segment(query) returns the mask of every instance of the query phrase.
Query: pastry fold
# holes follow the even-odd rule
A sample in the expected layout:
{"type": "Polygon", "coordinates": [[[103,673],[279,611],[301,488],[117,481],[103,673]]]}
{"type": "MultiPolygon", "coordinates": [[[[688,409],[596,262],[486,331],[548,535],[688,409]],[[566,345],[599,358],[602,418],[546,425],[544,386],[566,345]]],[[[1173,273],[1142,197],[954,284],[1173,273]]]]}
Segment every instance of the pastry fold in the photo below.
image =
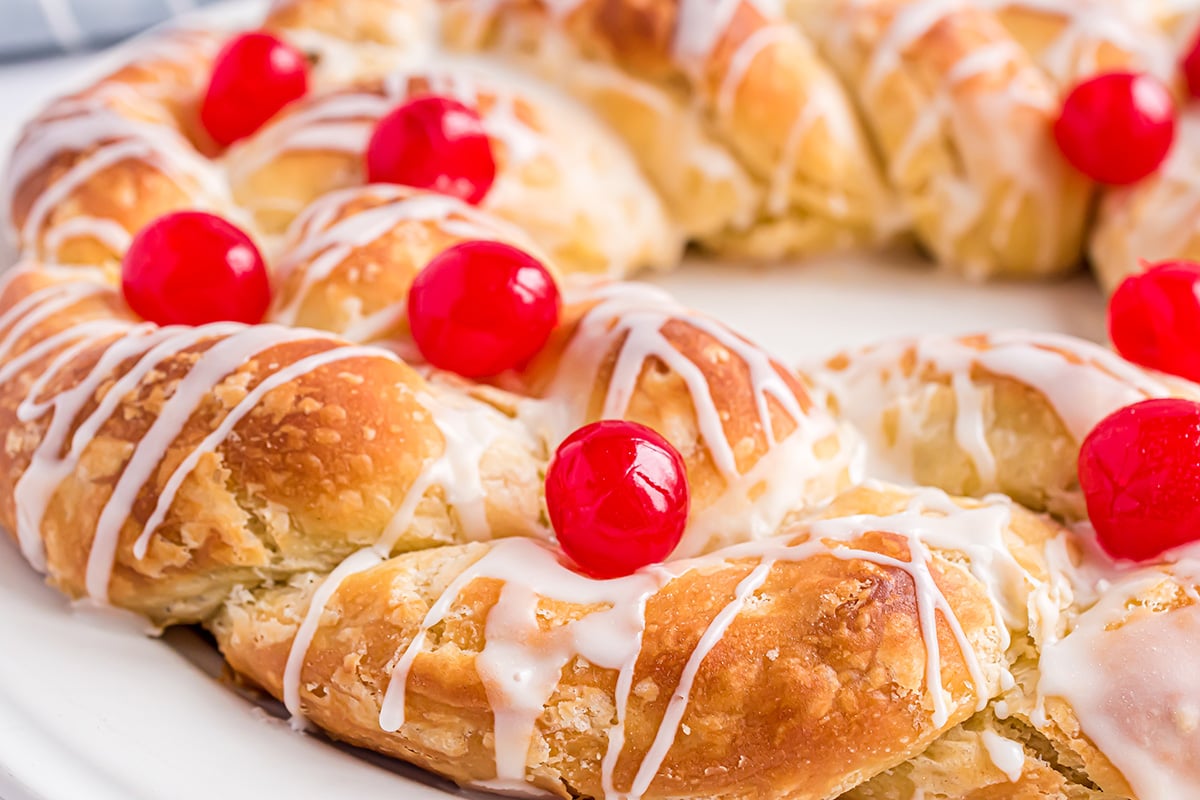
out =
{"type": "Polygon", "coordinates": [[[871,457],[867,475],[940,488],[959,495],[982,496],[999,491],[1036,510],[1046,510],[1073,521],[1087,518],[1078,484],[1077,459],[1084,437],[1106,416],[1127,405],[1154,397],[1200,398],[1200,388],[1187,381],[1147,371],[1090,342],[1062,335],[1010,331],[957,338],[936,336],[890,342],[843,354],[803,372],[834,411],[864,435],[871,457]]]}
{"type": "Polygon", "coordinates": [[[802,31],[766,5],[745,0],[722,3],[667,2],[651,4],[621,0],[589,0],[567,4],[510,0],[491,4],[454,0],[444,4],[443,37],[454,47],[500,53],[582,98],[628,143],[688,236],[716,252],[770,258],[880,243],[896,233],[902,222],[849,98],[833,72],[802,31]]]}
{"type": "Polygon", "coordinates": [[[777,537],[607,582],[585,581],[558,563],[556,555],[527,540],[428,551],[364,565],[327,581],[303,576],[288,586],[235,596],[212,627],[233,668],[338,738],[411,760],[465,785],[514,790],[531,785],[563,797],[829,798],[920,752],[1000,691],[1007,669],[1005,620],[972,568],[969,530],[1011,546],[1013,614],[1029,586],[1019,573],[1042,574],[1037,553],[1060,532],[1052,524],[1010,507],[961,506],[942,495],[923,498],[883,488],[860,491],[844,503],[858,515],[799,522],[777,537]],[[933,542],[923,533],[925,525],[964,535],[960,550],[951,535],[933,542]]]}

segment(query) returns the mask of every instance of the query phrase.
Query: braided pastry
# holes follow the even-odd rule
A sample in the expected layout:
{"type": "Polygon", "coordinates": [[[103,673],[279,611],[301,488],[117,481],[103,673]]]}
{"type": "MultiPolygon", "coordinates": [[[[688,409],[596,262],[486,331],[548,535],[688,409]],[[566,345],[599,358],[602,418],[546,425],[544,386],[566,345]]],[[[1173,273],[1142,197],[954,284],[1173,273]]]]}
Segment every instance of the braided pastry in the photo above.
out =
{"type": "Polygon", "coordinates": [[[936,486],[954,494],[979,497],[995,492],[1007,494],[1028,507],[1073,520],[1086,518],[1076,467],[1081,442],[1102,419],[1118,409],[1149,398],[1172,397],[1199,399],[1192,383],[1146,372],[1096,345],[1060,335],[1004,332],[956,339],[930,337],[911,341],[896,341],[837,356],[807,373],[839,415],[853,422],[871,440],[872,473],[907,483],[936,486]]]}
{"type": "MultiPolygon", "coordinates": [[[[223,35],[181,29],[135,46],[130,63],[48,108],[26,127],[7,175],[5,201],[22,259],[0,281],[0,517],[24,557],[72,600],[129,610],[159,625],[205,625],[240,678],[283,701],[296,724],[424,767],[467,787],[572,798],[786,800],[1197,797],[1200,687],[1186,665],[1197,642],[1200,573],[1187,547],[1138,563],[1115,561],[1077,464],[1112,413],[1149,399],[1200,400],[1200,388],[1066,336],[1010,332],[882,343],[794,371],[756,344],[650,286],[613,280],[640,269],[675,266],[685,245],[764,258],[895,243],[910,235],[945,266],[975,277],[1056,275],[1079,264],[1087,237],[1102,275],[1127,274],[1135,257],[1186,254],[1191,221],[1170,217],[1178,249],[1158,254],[1156,225],[1192,188],[1180,175],[1193,143],[1189,119],[1165,170],[1136,187],[1105,191],[1067,165],[1049,132],[1060,93],[1099,68],[1168,73],[1190,23],[1169,4],[1043,0],[671,0],[282,0],[262,24],[308,55],[307,91],[231,147],[220,147],[201,110],[230,51],[223,35]],[[552,488],[575,436],[614,424],[675,459],[685,500],[675,508],[622,506],[623,520],[677,511],[679,535],[660,558],[608,576],[574,554],[552,488]],[[494,371],[453,373],[423,334],[429,275],[466,263],[465,292],[489,279],[470,253],[481,244],[539,275],[544,296],[516,280],[470,307],[486,334],[533,341],[533,321],[497,331],[506,302],[524,292],[554,310],[544,338],[494,371]],[[429,95],[474,113],[479,135],[496,167],[479,201],[392,183],[367,183],[370,150],[386,119],[429,95]],[[170,273],[173,263],[229,288],[258,268],[271,293],[252,320],[158,325],[140,303],[134,266],[170,273]],[[230,242],[222,272],[207,273],[210,242],[152,250],[159,224],[213,211],[230,242]]],[[[632,486],[659,500],[673,488],[636,464],[586,486],[605,502],[632,486]]],[[[212,301],[179,288],[159,306],[212,301]]]]}

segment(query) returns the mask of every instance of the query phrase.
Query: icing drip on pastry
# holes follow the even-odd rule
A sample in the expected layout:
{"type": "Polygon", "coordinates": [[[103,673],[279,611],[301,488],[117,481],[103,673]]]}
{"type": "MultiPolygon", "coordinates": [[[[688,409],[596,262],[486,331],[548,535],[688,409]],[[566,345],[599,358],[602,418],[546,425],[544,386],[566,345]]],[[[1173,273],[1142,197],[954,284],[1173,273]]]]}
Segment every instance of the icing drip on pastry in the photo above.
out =
{"type": "Polygon", "coordinates": [[[745,40],[731,58],[717,94],[715,106],[718,113],[724,116],[732,115],[738,91],[744,83],[748,72],[759,55],[780,42],[792,39],[795,34],[785,25],[770,25],[757,31],[745,40]]]}
{"type": "MultiPolygon", "coordinates": [[[[75,157],[71,167],[44,188],[31,205],[19,236],[27,244],[37,241],[49,216],[75,192],[105,170],[126,161],[144,161],[183,186],[195,187],[200,193],[195,202],[203,208],[228,198],[228,189],[221,175],[192,146],[162,112],[139,98],[128,99],[131,89],[115,84],[99,86],[88,94],[60,101],[29,125],[13,155],[5,185],[4,200],[10,208],[17,192],[31,177],[47,169],[53,160],[69,153],[75,157]],[[136,119],[129,113],[145,115],[136,119]]],[[[114,233],[115,221],[87,217],[70,219],[72,235],[90,235],[105,243],[125,241],[114,233]]],[[[69,238],[68,232],[51,232],[57,241],[69,238]]]]}
{"type": "MultiPolygon", "coordinates": [[[[1079,617],[1077,625],[1066,637],[1043,648],[1039,664],[1038,705],[1047,697],[1067,700],[1084,733],[1118,769],[1139,798],[1196,798],[1200,779],[1200,675],[1194,667],[1194,655],[1200,648],[1200,606],[1196,602],[1194,583],[1200,575],[1200,562],[1188,558],[1165,573],[1157,568],[1137,570],[1106,590],[1097,604],[1079,617]],[[1152,596],[1164,583],[1176,585],[1187,605],[1165,611],[1140,603],[1137,599],[1152,596]]],[[[1044,714],[1037,713],[1034,723],[1045,724],[1044,714]]]]}
{"type": "MultiPolygon", "coordinates": [[[[45,388],[87,351],[95,348],[96,342],[82,340],[64,349],[32,385],[25,399],[17,408],[18,419],[30,423],[51,414],[50,423],[14,491],[18,509],[18,536],[23,541],[41,541],[43,521],[50,503],[62,482],[75,472],[86,448],[128,395],[166,358],[202,341],[201,329],[171,329],[142,324],[108,344],[89,372],[70,389],[59,392],[46,401],[38,402],[45,388]],[[91,414],[75,426],[76,420],[84,408],[95,399],[102,386],[113,380],[117,368],[131,359],[138,360],[107,389],[91,414]]],[[[115,552],[115,539],[110,543],[98,530],[93,542],[87,570],[89,595],[100,603],[107,599],[107,572],[103,572],[103,586],[97,594],[97,570],[94,565],[105,556],[105,551],[115,552]]],[[[235,326],[222,326],[217,335],[231,332],[235,326]]]]}
{"type": "Polygon", "coordinates": [[[971,0],[975,5],[993,11],[1032,12],[1057,21],[1062,27],[1050,44],[1037,54],[1039,62],[1059,86],[1068,86],[1080,79],[1099,72],[1104,65],[1101,59],[1103,48],[1112,47],[1129,54],[1132,60],[1126,67],[1148,70],[1164,79],[1170,78],[1175,65],[1174,55],[1151,28],[1144,14],[1144,4],[1138,0],[1045,0],[971,0]]]}
{"type": "MultiPolygon", "coordinates": [[[[951,259],[963,238],[996,206],[997,219],[989,224],[993,248],[1003,249],[1016,224],[1018,214],[1026,201],[1038,204],[1038,223],[1054,230],[1061,215],[1061,183],[1066,170],[1054,146],[1042,133],[1044,120],[1052,117],[1058,105],[1053,91],[1016,42],[1006,38],[972,47],[958,62],[942,72],[941,81],[926,100],[889,160],[889,177],[899,187],[915,180],[909,173],[920,167],[922,151],[938,138],[950,138],[959,152],[956,160],[969,167],[941,170],[926,177],[929,185],[917,188],[921,205],[936,201],[941,214],[936,225],[927,226],[934,250],[951,259]],[[1012,72],[1005,85],[964,91],[963,85],[982,75],[1012,72]],[[1035,119],[1038,134],[990,135],[1017,124],[1027,127],[1035,119]]],[[[861,87],[864,104],[887,103],[884,93],[888,79],[905,71],[905,60],[921,49],[920,41],[948,18],[970,11],[966,0],[915,0],[900,5],[872,50],[861,87]]],[[[1053,235],[1039,236],[1031,266],[1038,270],[1052,267],[1055,256],[1053,235]]],[[[849,14],[834,33],[831,49],[853,40],[853,14],[849,14]]],[[[988,264],[960,264],[970,274],[987,275],[988,264]]]]}
{"type": "Polygon", "coordinates": [[[1025,759],[1024,747],[1018,742],[1007,739],[991,730],[984,730],[981,735],[986,752],[993,765],[1006,775],[1010,782],[1015,782],[1019,781],[1024,769],[1025,759]]]}
{"type": "MultiPolygon", "coordinates": [[[[813,537],[794,545],[781,538],[749,543],[720,552],[719,559],[757,559],[725,607],[714,616],[687,661],[650,749],[645,753],[629,790],[618,791],[612,777],[625,741],[624,723],[649,600],[674,578],[712,562],[710,558],[676,562],[611,581],[592,580],[567,569],[552,551],[528,539],[510,539],[493,543],[486,554],[460,574],[432,604],[420,629],[398,658],[381,707],[380,727],[392,733],[405,725],[406,685],[415,659],[427,644],[429,631],[448,617],[461,593],[476,579],[502,580],[504,586],[486,621],[486,644],[475,663],[495,715],[496,777],[507,785],[524,781],[526,758],[539,721],[559,682],[562,671],[576,659],[618,672],[615,722],[603,762],[604,796],[634,800],[642,796],[665,761],[688,707],[691,690],[705,659],[768,577],[774,564],[825,555],[847,560],[860,560],[907,573],[912,579],[919,621],[927,652],[927,687],[932,705],[931,722],[937,728],[948,722],[950,711],[942,681],[942,656],[937,632],[938,616],[946,623],[964,658],[981,709],[996,682],[986,676],[970,642],[930,569],[932,547],[970,553],[974,546],[1007,553],[1001,539],[1008,520],[1004,504],[964,510],[936,491],[917,496],[907,511],[887,517],[864,516],[818,521],[804,527],[813,537]],[[539,598],[604,608],[545,632],[538,623],[539,598]],[[852,547],[850,543],[871,531],[889,531],[907,539],[910,561],[852,547]]],[[[997,590],[1007,616],[1020,617],[1024,601],[1006,586],[1014,577],[988,560],[976,572],[989,590],[997,590]]],[[[291,684],[284,691],[295,698],[298,688],[291,684]]],[[[320,593],[326,602],[337,590],[320,593]]]]}
{"type": "Polygon", "coordinates": [[[685,665],[678,684],[671,696],[655,736],[638,769],[628,794],[632,797],[640,797],[646,792],[661,768],[677,735],[688,705],[693,686],[703,661],[724,636],[730,626],[741,613],[747,602],[763,585],[776,563],[774,558],[767,556],[739,584],[735,591],[734,599],[720,611],[705,630],[685,665]]]}
{"type": "MultiPolygon", "coordinates": [[[[48,424],[14,490],[17,509],[17,535],[23,554],[37,570],[46,570],[41,528],[49,505],[62,482],[77,470],[85,449],[126,398],[167,360],[208,340],[219,340],[201,354],[179,382],[148,430],[136,444],[99,516],[87,564],[86,585],[90,600],[105,604],[121,532],[131,515],[135,501],[195,411],[224,379],[262,352],[290,342],[307,341],[322,336],[314,332],[266,325],[247,327],[227,322],[198,327],[160,327],[109,320],[83,322],[52,335],[0,366],[0,376],[8,379],[53,353],[49,366],[33,381],[15,413],[23,423],[49,418],[48,424]],[[47,387],[80,357],[110,336],[114,336],[80,382],[43,400],[47,387]],[[79,413],[112,381],[89,415],[78,422],[79,413]],[[115,371],[132,359],[134,363],[118,377],[115,371]]],[[[135,557],[144,558],[151,538],[167,514],[178,490],[204,454],[216,451],[243,418],[255,409],[267,393],[325,365],[355,358],[395,358],[385,351],[374,348],[340,346],[300,360],[269,375],[234,406],[212,433],[196,446],[170,474],[134,547],[135,557]]],[[[10,352],[15,344],[38,324],[90,297],[111,291],[99,284],[61,283],[39,290],[12,307],[0,320],[5,336],[0,342],[0,361],[10,352]]]]}
{"type": "MultiPolygon", "coordinates": [[[[426,462],[373,549],[382,556],[389,555],[399,540],[412,524],[421,501],[432,488],[440,489],[448,505],[453,508],[463,536],[470,541],[482,541],[495,534],[488,522],[485,491],[481,466],[486,453],[502,436],[515,437],[527,451],[536,451],[536,444],[523,425],[514,423],[491,406],[435,381],[431,383],[429,393],[418,397],[441,433],[444,441],[442,453],[426,462]]],[[[549,535],[540,522],[531,524],[525,534],[544,537],[549,535]]]]}
{"type": "Polygon", "coordinates": [[[574,302],[596,302],[580,320],[545,396],[556,401],[558,418],[540,420],[547,440],[556,444],[585,423],[591,391],[614,351],[618,353],[606,386],[600,419],[620,419],[626,416],[645,369],[658,360],[683,381],[692,401],[698,433],[713,463],[727,484],[722,496],[706,508],[694,507],[688,531],[675,556],[696,555],[716,543],[748,532],[755,539],[774,534],[786,514],[804,504],[809,480],[853,469],[857,453],[834,421],[818,409],[806,410],[776,363],[763,351],[722,326],[682,308],[666,294],[645,285],[624,283],[595,287],[579,293],[574,302]],[[682,354],[662,331],[672,321],[680,322],[710,338],[746,366],[760,429],[768,449],[746,473],[740,472],[733,444],[728,440],[723,423],[723,411],[701,366],[682,354]],[[797,427],[786,437],[775,431],[771,403],[777,404],[797,427]],[[831,438],[837,439],[837,455],[824,461],[816,455],[816,444],[831,438]]]}
{"type": "MultiPolygon", "coordinates": [[[[247,328],[234,325],[210,325],[180,332],[172,344],[176,350],[166,352],[171,356],[201,341],[216,338],[221,339],[205,351],[175,387],[171,396],[162,407],[151,426],[137,443],[97,521],[95,538],[88,567],[89,591],[94,599],[100,599],[106,591],[121,530],[132,514],[134,505],[141,490],[152,478],[163,456],[182,433],[191,416],[222,382],[244,364],[267,350],[291,342],[312,340],[314,336],[311,331],[287,329],[264,325],[247,328]]],[[[144,558],[155,529],[147,524],[133,547],[135,558],[144,558]]],[[[148,357],[147,369],[151,370],[158,364],[148,357]]],[[[140,363],[125,378],[139,371],[140,363]]]]}
{"type": "MultiPolygon", "coordinates": [[[[380,198],[384,203],[343,217],[347,205],[364,196],[361,188],[328,194],[312,205],[294,224],[292,238],[301,243],[288,252],[276,279],[282,285],[299,269],[303,270],[302,279],[287,303],[272,313],[274,321],[284,324],[295,324],[305,301],[313,290],[332,275],[350,256],[393,232],[407,222],[432,223],[448,235],[462,239],[501,239],[521,243],[526,250],[536,250],[521,232],[452,197],[433,194],[419,194],[397,187],[376,186],[369,189],[372,196],[380,198]]],[[[384,334],[405,317],[407,297],[370,315],[360,318],[342,333],[354,341],[368,341],[384,334]]]]}
{"type": "Polygon", "coordinates": [[[1092,257],[1110,288],[1127,274],[1137,270],[1140,258],[1150,262],[1200,255],[1194,221],[1200,217],[1200,112],[1185,108],[1180,112],[1176,143],[1158,173],[1133,187],[1110,190],[1102,202],[1100,217],[1091,245],[1092,257]]]}
{"type": "Polygon", "coordinates": [[[1100,420],[1117,409],[1145,399],[1176,395],[1171,379],[1147,373],[1100,346],[1067,336],[1012,331],[961,339],[934,337],[888,343],[850,355],[844,367],[819,369],[812,374],[819,385],[832,393],[843,416],[858,425],[871,443],[872,474],[886,475],[900,469],[899,479],[909,480],[905,435],[926,414],[922,387],[933,380],[948,380],[956,399],[955,437],[959,448],[971,458],[982,480],[995,475],[995,459],[985,435],[990,423],[990,390],[976,378],[979,373],[1012,379],[1042,394],[1075,441],[1080,442],[1100,420]],[[899,435],[893,444],[885,434],[884,425],[888,410],[900,411],[899,435]],[[889,453],[895,458],[878,458],[889,453]]]}
{"type": "MultiPolygon", "coordinates": [[[[797,28],[784,19],[781,4],[775,0],[684,0],[680,5],[673,54],[701,87],[704,83],[704,72],[718,44],[729,34],[734,16],[743,5],[750,5],[764,18],[765,24],[742,41],[731,56],[713,100],[713,108],[719,117],[733,117],[738,93],[756,59],[771,48],[780,45],[804,50],[807,56],[815,59],[808,41],[801,36],[797,28]]],[[[857,136],[852,123],[853,115],[837,82],[829,75],[826,80],[812,80],[806,88],[809,93],[790,128],[778,159],[767,180],[765,210],[772,215],[785,215],[791,200],[793,183],[805,141],[819,124],[829,127],[835,137],[849,140],[857,136]]],[[[838,214],[845,211],[847,201],[837,187],[829,187],[831,209],[838,214]]]]}
{"type": "MultiPolygon", "coordinates": [[[[410,96],[414,82],[423,87],[420,91],[449,97],[480,110],[484,128],[489,137],[502,145],[509,163],[518,165],[550,151],[542,134],[520,118],[517,108],[518,92],[493,75],[489,76],[479,62],[440,55],[435,61],[401,68],[388,75],[378,89],[355,92],[341,92],[318,98],[269,127],[260,135],[237,150],[231,163],[234,179],[241,179],[290,152],[323,151],[356,155],[364,152],[378,120],[410,96]]],[[[502,77],[509,74],[498,69],[502,77]]]]}
{"type": "Polygon", "coordinates": [[[777,0],[682,0],[678,5],[678,16],[672,49],[674,57],[692,71],[698,73],[703,69],[715,49],[729,30],[731,22],[738,10],[745,4],[754,8],[766,19],[779,19],[782,11],[780,4],[777,0]]]}
{"type": "Polygon", "coordinates": [[[330,600],[348,577],[376,566],[382,562],[382,558],[371,548],[357,552],[346,559],[325,578],[313,596],[308,609],[291,644],[282,681],[284,689],[284,704],[291,716],[290,722],[294,730],[303,730],[308,726],[303,713],[300,693],[301,677],[304,661],[319,626],[320,620],[330,600]]]}
{"type": "MultiPolygon", "coordinates": [[[[154,531],[163,521],[184,481],[196,467],[203,456],[216,451],[226,440],[240,421],[254,411],[268,393],[325,366],[354,359],[391,359],[391,355],[377,348],[354,346],[339,346],[299,360],[271,374],[259,383],[228,412],[218,427],[200,442],[174,470],[159,493],[155,507],[144,527],[139,543],[152,537],[154,531]]],[[[314,338],[314,333],[308,332],[308,338],[314,338]]],[[[138,544],[143,549],[146,544],[138,544]]]]}

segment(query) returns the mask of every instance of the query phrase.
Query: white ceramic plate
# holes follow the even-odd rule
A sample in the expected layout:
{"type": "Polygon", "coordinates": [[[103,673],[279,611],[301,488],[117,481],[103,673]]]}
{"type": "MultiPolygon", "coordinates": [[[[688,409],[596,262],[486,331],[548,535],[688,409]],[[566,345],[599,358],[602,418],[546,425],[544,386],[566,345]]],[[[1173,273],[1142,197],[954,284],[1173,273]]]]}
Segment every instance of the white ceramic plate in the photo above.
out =
{"type": "MultiPolygon", "coordinates": [[[[220,659],[210,645],[191,631],[174,632],[163,641],[146,638],[129,626],[73,611],[57,593],[43,586],[7,539],[0,537],[0,797],[4,800],[256,800],[325,800],[329,798],[435,800],[459,792],[416,770],[291,731],[286,725],[215,679],[221,675],[220,659]]],[[[1053,285],[969,285],[912,260],[860,256],[767,268],[696,263],[656,281],[692,305],[720,317],[785,358],[800,361],[885,337],[918,333],[960,333],[1014,327],[1053,330],[1098,339],[1103,335],[1103,301],[1097,288],[1085,277],[1053,285]]],[[[76,58],[66,62],[0,68],[0,153],[7,154],[18,126],[45,101],[95,70],[95,58],[76,58]]],[[[251,24],[263,4],[251,2],[218,7],[203,14],[222,24],[251,24]]]]}

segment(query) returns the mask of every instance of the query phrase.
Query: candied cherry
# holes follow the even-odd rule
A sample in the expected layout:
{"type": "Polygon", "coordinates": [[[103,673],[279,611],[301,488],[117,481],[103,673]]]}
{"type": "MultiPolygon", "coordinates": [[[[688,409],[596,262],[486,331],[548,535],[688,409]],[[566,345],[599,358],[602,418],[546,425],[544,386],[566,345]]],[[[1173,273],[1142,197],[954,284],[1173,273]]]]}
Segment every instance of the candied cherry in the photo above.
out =
{"type": "Polygon", "coordinates": [[[460,243],[437,255],[415,278],[408,297],[408,316],[413,339],[424,358],[435,367],[473,378],[492,376],[520,367],[543,348],[560,319],[561,299],[556,283],[544,265],[524,251],[500,242],[479,240],[460,243]]]}
{"type": "Polygon", "coordinates": [[[270,303],[270,289],[267,270],[258,248],[244,232],[220,217],[202,212],[178,212],[161,217],[142,230],[135,238],[122,262],[122,288],[129,307],[145,319],[161,325],[198,325],[221,321],[233,321],[254,324],[261,322],[270,303]]]}
{"type": "Polygon", "coordinates": [[[306,95],[309,87],[308,62],[305,54],[278,38],[265,32],[254,32],[241,35],[229,42],[217,57],[208,89],[201,106],[201,122],[212,138],[221,146],[228,146],[253,134],[290,103],[306,95]]]}
{"type": "Polygon", "coordinates": [[[1128,277],[1120,285],[1109,302],[1108,321],[1110,337],[1117,351],[1125,358],[1146,367],[1200,382],[1200,264],[1186,261],[1173,261],[1145,266],[1145,271],[1128,277]]]}
{"type": "Polygon", "coordinates": [[[372,183],[400,184],[454,196],[472,204],[479,204],[488,195],[496,176],[496,165],[491,145],[479,114],[456,100],[439,96],[422,96],[408,101],[380,120],[368,146],[366,160],[368,180],[372,183]]]}
{"type": "Polygon", "coordinates": [[[1155,172],[1167,156],[1175,136],[1176,114],[1171,94],[1162,82],[1150,75],[1124,72],[1113,72],[1095,76],[1078,84],[1066,97],[1054,126],[1054,135],[1060,149],[1068,161],[1081,172],[1095,181],[1112,185],[1131,185],[1155,172]]]}
{"type": "Polygon", "coordinates": [[[628,575],[643,567],[665,560],[680,543],[688,517],[690,498],[684,463],[678,451],[656,432],[646,426],[626,421],[601,421],[577,430],[558,449],[546,477],[546,500],[550,518],[562,550],[582,572],[597,578],[613,578],[628,575]]]}
{"type": "Polygon", "coordinates": [[[1150,399],[1119,410],[1099,423],[1084,441],[1079,458],[1079,477],[1091,521],[1101,545],[1113,558],[1141,561],[1153,560],[1169,550],[1200,538],[1200,403],[1181,399],[1150,399]]]}
{"type": "Polygon", "coordinates": [[[1200,98],[1200,32],[1198,32],[1181,62],[1181,67],[1186,83],[1189,95],[1193,98],[1200,98]]]}

